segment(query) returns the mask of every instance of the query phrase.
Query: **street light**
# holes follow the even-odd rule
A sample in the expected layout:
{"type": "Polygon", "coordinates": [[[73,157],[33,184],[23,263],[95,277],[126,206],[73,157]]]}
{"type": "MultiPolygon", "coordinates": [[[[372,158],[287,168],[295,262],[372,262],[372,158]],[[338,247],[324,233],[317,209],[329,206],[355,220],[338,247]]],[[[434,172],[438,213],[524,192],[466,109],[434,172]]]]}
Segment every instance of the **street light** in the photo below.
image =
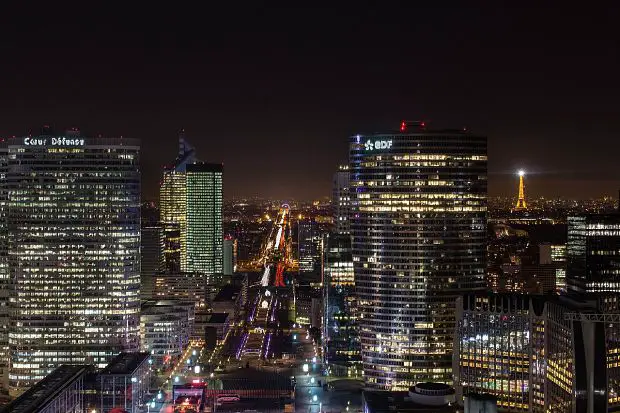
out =
{"type": "Polygon", "coordinates": [[[312,399],[315,403],[318,399],[318,396],[316,394],[314,395],[313,395],[312,399]]]}

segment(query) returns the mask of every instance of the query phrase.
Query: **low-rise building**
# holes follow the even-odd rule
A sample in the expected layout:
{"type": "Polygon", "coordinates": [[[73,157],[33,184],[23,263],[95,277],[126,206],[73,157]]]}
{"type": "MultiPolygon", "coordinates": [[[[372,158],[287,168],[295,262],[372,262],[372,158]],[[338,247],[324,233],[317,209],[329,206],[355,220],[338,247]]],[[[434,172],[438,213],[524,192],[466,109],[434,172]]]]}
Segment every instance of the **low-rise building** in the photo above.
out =
{"type": "Polygon", "coordinates": [[[144,411],[146,401],[145,396],[150,388],[151,370],[149,361],[150,357],[149,353],[143,352],[137,353],[121,353],[112,360],[99,374],[97,379],[98,383],[100,403],[99,408],[99,412],[108,412],[113,409],[122,409],[129,413],[138,413],[144,411]]]}
{"type": "Polygon", "coordinates": [[[213,299],[211,308],[213,313],[227,313],[231,322],[236,322],[239,318],[241,307],[241,302],[242,296],[240,287],[230,284],[228,284],[223,286],[213,299]]]}
{"type": "Polygon", "coordinates": [[[207,325],[206,342],[208,348],[212,348],[216,345],[222,343],[228,332],[230,327],[230,318],[228,313],[212,313],[207,321],[207,325]],[[215,341],[213,340],[215,337],[215,341]]]}
{"type": "Polygon", "coordinates": [[[83,394],[84,386],[84,376],[88,373],[92,366],[80,365],[68,366],[70,365],[61,365],[42,380],[25,392],[4,408],[0,410],[1,413],[82,413],[86,411],[83,394]]]}
{"type": "Polygon", "coordinates": [[[407,391],[363,391],[363,412],[368,413],[417,412],[421,413],[456,413],[455,392],[453,388],[443,383],[418,383],[407,391]]]}
{"type": "Polygon", "coordinates": [[[323,310],[321,290],[312,286],[304,285],[295,288],[295,304],[296,314],[295,321],[300,324],[320,328],[322,324],[321,322],[323,310]]]}
{"type": "Polygon", "coordinates": [[[194,315],[195,307],[193,302],[176,300],[153,300],[142,303],[140,325],[141,350],[150,353],[155,364],[159,366],[172,364],[180,357],[189,343],[194,324],[194,315]]]}
{"type": "Polygon", "coordinates": [[[204,340],[206,321],[211,311],[211,306],[213,299],[223,282],[223,274],[186,273],[178,272],[176,273],[164,273],[143,277],[141,287],[141,295],[143,300],[175,300],[190,301],[195,304],[195,318],[192,330],[190,335],[192,340],[204,340]]]}

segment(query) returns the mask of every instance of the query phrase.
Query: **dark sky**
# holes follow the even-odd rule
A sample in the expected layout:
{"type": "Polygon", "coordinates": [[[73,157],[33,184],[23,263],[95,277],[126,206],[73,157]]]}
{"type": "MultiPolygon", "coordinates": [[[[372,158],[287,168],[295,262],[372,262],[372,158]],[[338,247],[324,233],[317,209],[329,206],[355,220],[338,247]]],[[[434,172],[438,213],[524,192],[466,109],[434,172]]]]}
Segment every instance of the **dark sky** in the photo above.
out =
{"type": "Polygon", "coordinates": [[[533,173],[527,178],[529,195],[587,197],[615,193],[620,184],[620,30],[618,9],[580,4],[581,8],[501,8],[362,7],[363,1],[336,8],[268,8],[237,2],[231,8],[183,8],[169,1],[159,10],[152,1],[145,7],[105,9],[89,4],[80,10],[38,9],[31,5],[23,10],[0,10],[0,136],[22,135],[48,122],[59,130],[76,125],[87,134],[138,137],[143,141],[142,170],[145,199],[156,197],[161,165],[171,162],[177,153],[176,132],[183,127],[203,160],[225,162],[225,195],[258,195],[307,199],[329,194],[332,174],[340,160],[347,159],[347,137],[353,133],[392,130],[401,119],[424,119],[437,126],[464,127],[489,137],[490,195],[506,194],[516,191],[515,170],[522,167],[533,173]]]}

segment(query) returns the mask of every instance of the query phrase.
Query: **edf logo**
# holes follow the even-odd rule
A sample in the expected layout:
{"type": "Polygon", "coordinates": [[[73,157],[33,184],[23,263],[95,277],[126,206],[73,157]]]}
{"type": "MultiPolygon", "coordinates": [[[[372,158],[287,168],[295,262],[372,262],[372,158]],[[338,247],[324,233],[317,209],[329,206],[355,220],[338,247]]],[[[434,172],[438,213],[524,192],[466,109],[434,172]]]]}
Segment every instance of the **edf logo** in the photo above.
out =
{"type": "Polygon", "coordinates": [[[370,151],[378,149],[390,149],[392,145],[392,140],[382,141],[378,140],[373,143],[370,139],[364,144],[366,151],[370,151]]]}

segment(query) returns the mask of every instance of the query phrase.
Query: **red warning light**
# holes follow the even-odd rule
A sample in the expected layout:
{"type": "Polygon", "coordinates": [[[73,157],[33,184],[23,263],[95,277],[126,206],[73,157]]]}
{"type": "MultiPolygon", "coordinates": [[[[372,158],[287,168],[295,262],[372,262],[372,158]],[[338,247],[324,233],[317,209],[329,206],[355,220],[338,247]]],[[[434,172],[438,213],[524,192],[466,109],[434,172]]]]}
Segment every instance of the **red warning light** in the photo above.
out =
{"type": "Polygon", "coordinates": [[[425,123],[423,120],[420,124],[420,125],[423,129],[425,127],[425,123]]]}
{"type": "Polygon", "coordinates": [[[406,126],[407,126],[405,121],[402,121],[400,127],[400,131],[403,132],[406,130],[406,126]]]}

